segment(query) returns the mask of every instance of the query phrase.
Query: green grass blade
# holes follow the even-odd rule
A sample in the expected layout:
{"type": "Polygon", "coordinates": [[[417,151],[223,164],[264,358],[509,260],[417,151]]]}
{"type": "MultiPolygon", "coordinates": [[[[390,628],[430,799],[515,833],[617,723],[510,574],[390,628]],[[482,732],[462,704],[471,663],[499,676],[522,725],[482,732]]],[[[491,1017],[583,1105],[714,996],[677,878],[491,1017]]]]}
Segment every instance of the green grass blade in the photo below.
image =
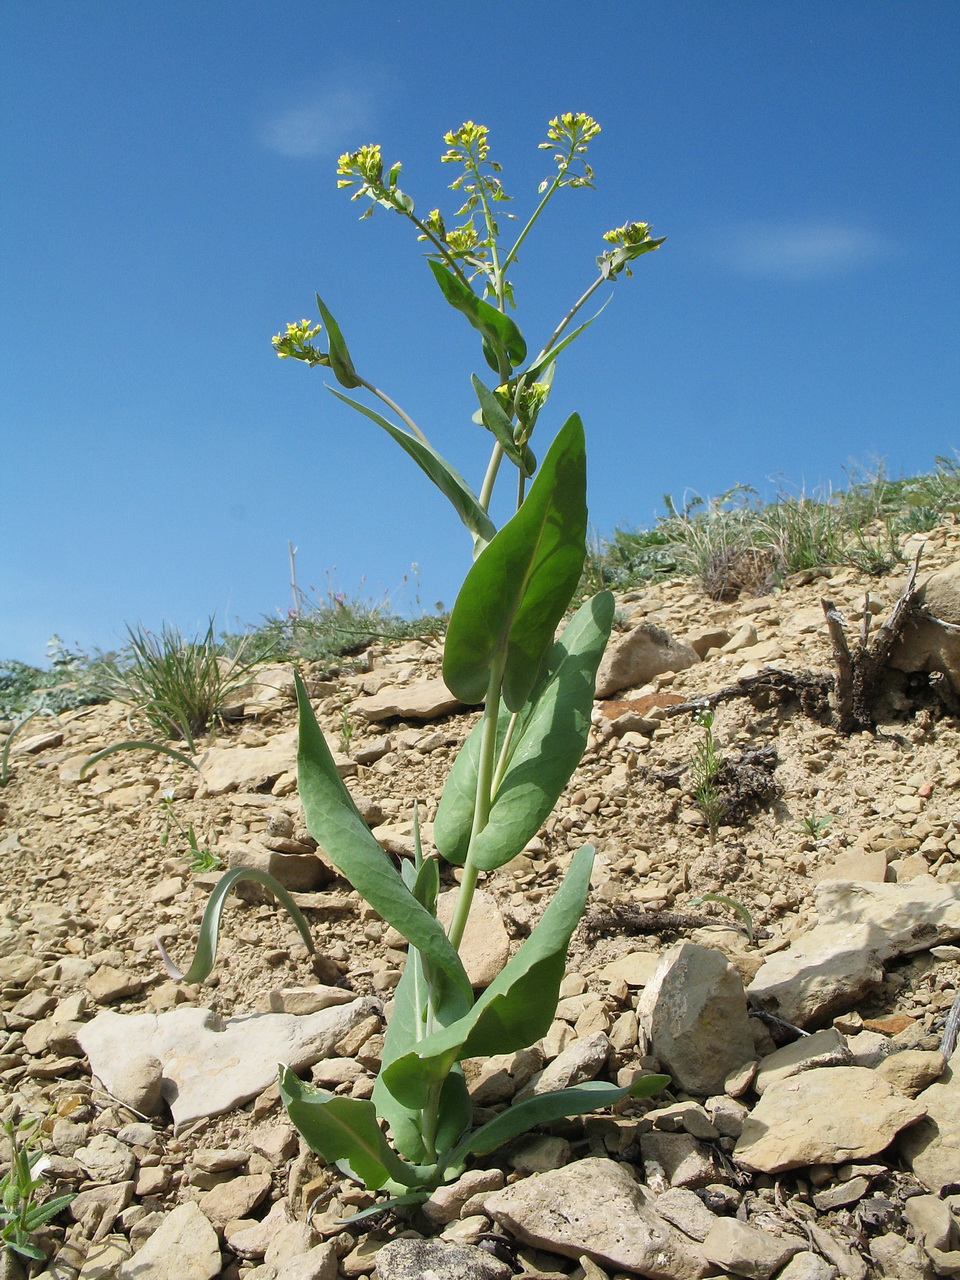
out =
{"type": "Polygon", "coordinates": [[[145,740],[129,740],[106,747],[95,753],[85,760],[80,770],[79,776],[81,780],[85,778],[89,770],[101,760],[119,751],[138,749],[147,750],[166,755],[196,770],[198,766],[189,756],[165,745],[145,740]]]}
{"type": "Polygon", "coordinates": [[[48,708],[36,708],[16,724],[9,734],[0,755],[0,785],[5,785],[8,778],[8,760],[13,741],[17,734],[36,716],[45,714],[51,716],[59,722],[57,714],[48,708]]]}
{"type": "Polygon", "coordinates": [[[291,916],[309,952],[313,953],[315,949],[308,925],[301,911],[285,888],[269,873],[246,867],[237,867],[221,877],[208,899],[202,918],[194,957],[187,971],[181,972],[172,960],[161,942],[156,942],[165,968],[173,979],[190,983],[203,982],[215,965],[220,920],[227,897],[234,885],[245,879],[264,885],[274,894],[291,916]]]}

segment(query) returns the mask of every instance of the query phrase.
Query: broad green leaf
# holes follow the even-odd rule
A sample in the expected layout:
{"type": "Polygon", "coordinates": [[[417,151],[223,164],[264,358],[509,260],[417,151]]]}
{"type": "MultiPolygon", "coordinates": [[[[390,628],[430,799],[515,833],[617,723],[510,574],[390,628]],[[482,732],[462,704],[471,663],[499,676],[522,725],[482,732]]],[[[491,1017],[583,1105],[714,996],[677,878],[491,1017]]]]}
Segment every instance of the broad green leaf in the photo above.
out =
{"type": "Polygon", "coordinates": [[[423,1162],[425,1155],[421,1124],[421,1108],[407,1106],[394,1097],[384,1082],[383,1067],[412,1051],[428,1034],[429,1011],[429,994],[420,953],[411,946],[394,994],[393,1007],[387,1026],[381,1058],[381,1070],[374,1083],[372,1099],[377,1113],[388,1125],[395,1147],[408,1161],[423,1162]]]}
{"type": "Polygon", "coordinates": [[[377,412],[330,387],[332,394],[366,416],[386,431],[408,454],[449,500],[467,529],[476,537],[488,543],[496,532],[495,526],[464,479],[428,444],[402,429],[377,412]]]}
{"type": "Polygon", "coordinates": [[[666,237],[658,237],[644,240],[636,244],[620,246],[614,250],[606,252],[598,257],[597,262],[601,272],[604,277],[615,275],[630,262],[641,255],[656,249],[665,241],[666,237]]]}
{"type": "Polygon", "coordinates": [[[339,383],[350,390],[363,385],[357,375],[345,341],[338,325],[318,294],[316,296],[317,305],[328,336],[330,365],[339,383]]]}
{"type": "MultiPolygon", "coordinates": [[[[612,627],[614,608],[613,595],[605,590],[584,603],[570,621],[552,650],[545,675],[518,716],[513,732],[508,766],[495,792],[487,825],[476,838],[474,853],[477,867],[492,871],[515,857],[542,826],[581,758],[589,732],[597,669],[612,627]]],[[[434,825],[434,842],[443,856],[452,863],[462,865],[467,855],[474,815],[482,725],[476,725],[457,756],[443,790],[434,825]]],[[[505,709],[500,710],[497,749],[501,748],[511,717],[505,709]]]]}
{"type": "Polygon", "coordinates": [[[186,972],[181,972],[172,960],[162,943],[157,939],[156,943],[164,966],[173,979],[190,983],[203,982],[215,965],[220,920],[227,897],[234,885],[245,879],[264,885],[275,895],[291,916],[308,950],[312,953],[315,949],[306,920],[287,890],[270,873],[247,867],[238,867],[224,874],[211,893],[202,917],[194,959],[186,972]]]}
{"type": "Polygon", "coordinates": [[[481,407],[482,422],[495,436],[507,457],[514,463],[525,477],[532,475],[533,471],[527,469],[529,449],[522,452],[514,439],[513,424],[494,392],[487,388],[477,376],[472,374],[471,381],[481,407]]]}
{"type": "Polygon", "coordinates": [[[491,367],[499,371],[496,353],[503,352],[513,367],[518,366],[526,357],[526,344],[518,328],[511,318],[480,298],[452,272],[441,263],[433,259],[428,259],[429,265],[447,301],[456,309],[464,314],[472,326],[477,329],[485,340],[484,354],[491,367]]]}
{"type": "Polygon", "coordinates": [[[519,511],[483,549],[468,572],[454,606],[445,641],[443,675],[448,688],[466,704],[483,701],[493,672],[502,665],[503,701],[512,712],[520,710],[535,685],[558,624],[580,578],[585,552],[587,509],[584,435],[580,418],[573,414],[561,429],[547,453],[519,511]]]}
{"type": "Polygon", "coordinates": [[[418,902],[370,831],[341,780],[298,674],[296,678],[300,729],[298,759],[299,792],[309,830],[327,856],[367,902],[436,968],[436,1015],[446,1020],[458,1017],[472,1000],[472,990],[459,956],[434,915],[418,902]]]}
{"type": "Polygon", "coordinates": [[[291,1120],[313,1150],[360,1181],[370,1190],[415,1187],[422,1181],[422,1171],[400,1159],[390,1147],[377,1122],[376,1110],[372,1101],[339,1096],[306,1084],[282,1064],[278,1070],[280,1094],[291,1120]]]}
{"type": "Polygon", "coordinates": [[[564,970],[569,940],[583,913],[595,851],[587,844],[575,854],[565,878],[535,928],[466,1016],[420,1041],[410,1051],[382,1069],[384,1083],[394,1097],[408,1107],[425,1107],[432,1089],[444,1080],[454,1063],[462,1058],[513,1052],[534,1042],[546,1033],[552,1023],[564,970]]]}
{"type": "Polygon", "coordinates": [[[670,1077],[663,1075],[643,1076],[631,1086],[623,1088],[600,1081],[589,1081],[566,1089],[543,1094],[512,1105],[489,1122],[470,1133],[451,1155],[450,1164],[457,1165],[469,1155],[486,1155],[536,1125],[547,1123],[569,1116],[584,1114],[602,1107],[611,1106],[627,1097],[640,1098],[648,1097],[669,1085],[670,1077]]]}

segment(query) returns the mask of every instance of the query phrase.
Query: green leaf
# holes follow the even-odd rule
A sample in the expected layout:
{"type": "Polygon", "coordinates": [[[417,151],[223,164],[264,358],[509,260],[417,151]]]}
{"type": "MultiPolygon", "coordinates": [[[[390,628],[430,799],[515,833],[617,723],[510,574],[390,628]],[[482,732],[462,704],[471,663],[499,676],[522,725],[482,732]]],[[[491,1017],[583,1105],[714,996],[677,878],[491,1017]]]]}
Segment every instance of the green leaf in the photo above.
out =
{"type": "Polygon", "coordinates": [[[229,892],[240,880],[249,880],[261,884],[270,889],[292,917],[308,949],[312,953],[315,949],[306,920],[287,890],[270,873],[247,867],[238,867],[224,874],[211,893],[202,917],[194,959],[186,972],[181,973],[158,938],[156,943],[166,970],[174,980],[194,983],[203,982],[213,969],[216,959],[220,919],[229,892]]]}
{"type": "Polygon", "coordinates": [[[377,1122],[376,1110],[372,1101],[339,1096],[306,1084],[282,1064],[278,1071],[280,1093],[290,1118],[312,1149],[373,1191],[386,1186],[390,1189],[415,1187],[422,1181],[422,1170],[401,1160],[390,1147],[377,1122]]]}
{"type": "Polygon", "coordinates": [[[456,309],[464,314],[472,326],[480,332],[484,340],[484,354],[490,366],[499,372],[499,365],[495,353],[503,353],[512,366],[519,365],[526,357],[526,344],[518,328],[511,318],[480,298],[450,270],[437,260],[428,259],[429,265],[447,301],[456,309]]]}
{"type": "Polygon", "coordinates": [[[544,1036],[552,1023],[564,970],[568,942],[582,915],[587,895],[594,854],[593,846],[585,845],[575,854],[565,878],[533,931],[464,1017],[418,1042],[411,1050],[381,1069],[385,1086],[405,1107],[426,1107],[431,1089],[444,1080],[454,1063],[460,1058],[513,1052],[544,1036]]]}
{"type": "Polygon", "coordinates": [[[474,373],[470,378],[481,407],[481,421],[495,436],[507,457],[518,467],[524,477],[532,475],[534,471],[526,469],[528,460],[515,441],[513,424],[494,392],[487,388],[474,373]]]}
{"type": "Polygon", "coordinates": [[[580,578],[584,558],[587,520],[585,445],[580,416],[572,415],[561,429],[547,453],[522,507],[479,554],[467,575],[454,606],[445,641],[443,673],[448,689],[466,704],[483,701],[493,672],[502,666],[503,699],[510,711],[519,711],[533,689],[558,624],[580,578]]]}
{"type": "Polygon", "coordinates": [[[367,827],[339,775],[300,678],[296,675],[300,730],[298,758],[299,791],[309,831],[323,851],[363,898],[437,969],[436,1015],[447,1020],[459,1017],[472,1000],[472,989],[459,957],[435,916],[416,899],[367,827]]]}
{"type": "Polygon", "coordinates": [[[477,538],[489,543],[496,531],[494,524],[465,480],[428,444],[394,424],[375,411],[330,387],[332,394],[366,416],[386,431],[408,454],[449,500],[467,529],[477,538]]]}
{"type": "Polygon", "coordinates": [[[319,311],[328,335],[330,365],[339,383],[350,390],[363,385],[357,375],[345,341],[338,325],[318,294],[315,294],[319,311]]]}
{"type": "MultiPolygon", "coordinates": [[[[589,732],[597,669],[612,628],[615,602],[611,593],[604,591],[584,603],[570,621],[550,654],[546,673],[518,717],[513,732],[508,766],[494,793],[488,823],[475,839],[474,855],[478,869],[493,870],[514,858],[542,826],[581,758],[589,732]]],[[[466,858],[474,817],[482,726],[477,724],[458,754],[445,784],[434,823],[434,843],[446,860],[461,866],[466,858]]],[[[497,747],[499,752],[512,717],[501,707],[497,747]]]]}
{"type": "Polygon", "coordinates": [[[627,1097],[642,1098],[648,1097],[669,1085],[670,1077],[663,1075],[643,1076],[631,1086],[623,1088],[600,1081],[589,1081],[566,1089],[539,1095],[509,1107],[493,1119],[467,1136],[451,1156],[451,1164],[458,1164],[469,1155],[486,1155],[536,1125],[547,1123],[569,1116],[584,1114],[602,1107],[611,1106],[627,1097]]]}

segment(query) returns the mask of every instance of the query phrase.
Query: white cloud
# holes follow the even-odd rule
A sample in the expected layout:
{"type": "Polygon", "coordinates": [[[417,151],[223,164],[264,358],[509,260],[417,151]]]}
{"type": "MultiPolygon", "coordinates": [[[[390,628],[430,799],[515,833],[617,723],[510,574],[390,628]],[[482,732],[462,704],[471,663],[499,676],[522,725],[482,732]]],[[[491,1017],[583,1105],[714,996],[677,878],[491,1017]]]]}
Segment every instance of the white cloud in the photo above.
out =
{"type": "Polygon", "coordinates": [[[772,280],[791,281],[816,280],[835,277],[869,264],[890,253],[893,246],[885,236],[867,227],[828,221],[805,221],[788,223],[745,223],[730,229],[724,243],[716,249],[716,257],[729,269],[739,273],[772,280]]]}
{"type": "Polygon", "coordinates": [[[261,132],[262,139],[266,146],[284,156],[301,159],[340,154],[369,140],[358,135],[369,127],[374,118],[373,101],[371,95],[363,91],[345,87],[327,91],[311,97],[295,106],[277,112],[266,121],[261,132]]]}

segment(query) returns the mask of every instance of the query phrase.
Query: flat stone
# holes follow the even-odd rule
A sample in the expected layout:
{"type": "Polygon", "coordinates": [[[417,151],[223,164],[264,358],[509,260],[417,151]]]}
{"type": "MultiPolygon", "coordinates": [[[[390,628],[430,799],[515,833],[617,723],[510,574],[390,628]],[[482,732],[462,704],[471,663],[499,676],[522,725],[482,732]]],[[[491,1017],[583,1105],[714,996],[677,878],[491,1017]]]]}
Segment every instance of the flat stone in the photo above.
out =
{"type": "Polygon", "coordinates": [[[515,1096],[518,1102],[537,1095],[557,1091],[596,1078],[606,1062],[610,1049],[610,1041],[604,1032],[597,1032],[587,1037],[575,1040],[542,1070],[534,1074],[529,1081],[515,1096]]]}
{"type": "Polygon", "coordinates": [[[809,1036],[801,1037],[761,1059],[754,1081],[754,1086],[758,1094],[762,1095],[770,1085],[806,1070],[822,1067],[848,1065],[852,1063],[852,1056],[843,1037],[835,1028],[829,1028],[809,1036]]]}
{"type": "Polygon", "coordinates": [[[271,1189],[272,1179],[269,1174],[251,1174],[234,1177],[214,1187],[202,1195],[199,1202],[202,1212],[214,1226],[224,1227],[227,1222],[247,1217],[251,1210],[264,1199],[271,1189]]]}
{"type": "Polygon", "coordinates": [[[818,1254],[808,1250],[803,1250],[793,1256],[784,1268],[779,1273],[777,1280],[836,1280],[837,1274],[837,1269],[818,1254]]]}
{"type": "Polygon", "coordinates": [[[451,694],[441,678],[434,678],[403,686],[385,686],[375,694],[355,699],[351,705],[351,710],[369,722],[376,722],[394,719],[432,720],[463,708],[463,704],[451,694]]]}
{"type": "Polygon", "coordinates": [[[623,981],[629,986],[646,987],[656,970],[661,958],[660,953],[639,950],[626,953],[615,960],[603,966],[599,972],[599,977],[605,982],[611,983],[623,981]]]}
{"type": "Polygon", "coordinates": [[[654,1195],[630,1176],[625,1167],[610,1160],[590,1158],[573,1163],[558,1170],[523,1179],[485,1198],[486,1212],[526,1244],[577,1259],[585,1254],[594,1261],[634,1272],[653,1280],[698,1280],[709,1272],[709,1265],[695,1244],[656,1212],[654,1195]]]}
{"type": "Polygon", "coordinates": [[[110,965],[102,965],[93,972],[87,980],[86,986],[89,993],[98,1003],[106,1003],[138,993],[142,989],[143,982],[137,975],[110,965]]]}
{"type": "Polygon", "coordinates": [[[909,1163],[916,1177],[932,1192],[940,1192],[944,1186],[957,1182],[960,1169],[960,1048],[954,1053],[941,1077],[918,1095],[915,1103],[926,1111],[925,1118],[901,1136],[898,1145],[902,1154],[909,1163]]]}
{"type": "Polygon", "coordinates": [[[939,1051],[908,1049],[890,1054],[876,1068],[878,1074],[901,1092],[914,1097],[936,1081],[944,1072],[947,1062],[939,1051]]]}
{"type": "Polygon", "coordinates": [[[770,1085],[746,1120],[733,1158],[746,1169],[769,1173],[816,1164],[837,1164],[873,1156],[887,1147],[899,1131],[919,1120],[925,1112],[920,1102],[906,1098],[868,1068],[842,1067],[815,1068],[770,1085]]]}
{"type": "Polygon", "coordinates": [[[701,1246],[706,1257],[727,1271],[750,1280],[767,1280],[795,1254],[803,1250],[805,1242],[798,1239],[789,1240],[749,1225],[734,1218],[717,1218],[701,1246]]]}
{"type": "Polygon", "coordinates": [[[649,622],[642,622],[630,631],[613,639],[607,648],[598,671],[596,685],[596,698],[604,699],[622,690],[643,685],[660,673],[682,671],[701,661],[694,648],[673,638],[669,633],[649,622]]]}
{"type": "Polygon", "coordinates": [[[830,861],[816,870],[813,875],[815,881],[837,880],[878,883],[884,883],[887,878],[887,860],[885,851],[878,849],[856,849],[842,850],[830,861]]]}
{"type": "Polygon", "coordinates": [[[348,1003],[355,999],[355,994],[340,987],[317,985],[309,988],[285,988],[269,992],[268,997],[269,1011],[292,1014],[299,1016],[309,1015],[327,1008],[348,1003]]]}
{"type": "Polygon", "coordinates": [[[212,1280],[220,1274],[221,1256],[217,1233],[195,1202],[186,1202],[173,1209],[141,1248],[119,1269],[118,1280],[212,1280]]]}
{"type": "MultiPolygon", "coordinates": [[[[297,773],[298,729],[292,729],[273,736],[266,745],[258,747],[233,746],[208,748],[199,759],[199,769],[208,795],[218,795],[233,791],[256,792],[265,788],[286,773],[297,773]]],[[[328,740],[340,776],[349,776],[356,773],[357,766],[350,758],[342,755],[334,741],[328,740]]]]}
{"type": "Polygon", "coordinates": [[[646,1181],[654,1189],[665,1189],[665,1185],[693,1189],[707,1186],[719,1179],[721,1173],[712,1147],[687,1133],[673,1133],[650,1131],[640,1137],[640,1147],[646,1181]]]}
{"type": "MultiPolygon", "coordinates": [[[[486,890],[476,889],[470,913],[459,949],[460,956],[472,986],[476,988],[485,988],[495,979],[505,965],[510,953],[510,940],[500,911],[494,898],[486,890]]],[[[450,890],[439,894],[437,902],[437,918],[447,928],[452,920],[458,896],[458,890],[450,890]]]]}
{"type": "Polygon", "coordinates": [[[676,1186],[657,1196],[655,1203],[656,1212],[662,1217],[694,1240],[703,1241],[711,1230],[717,1219],[694,1191],[676,1186]]]}
{"type": "Polygon", "coordinates": [[[300,1018],[287,1014],[250,1014],[224,1020],[210,1010],[185,1006],[160,1014],[123,1015],[106,1010],[82,1027],[79,1038],[92,1070],[111,1094],[115,1080],[121,1080],[131,1058],[153,1055],[163,1066],[162,1091],[178,1126],[206,1116],[217,1115],[254,1098],[275,1081],[278,1061],[297,1072],[334,1053],[336,1044],[375,1009],[373,1001],[362,999],[300,1018]]]}
{"type": "Polygon", "coordinates": [[[767,959],[747,989],[753,1004],[798,1026],[817,1025],[855,1006],[864,996],[876,990],[882,981],[884,962],[898,955],[911,954],[960,937],[960,885],[948,884],[930,878],[901,884],[825,881],[814,890],[814,906],[819,922],[785,949],[767,959]]]}
{"type": "Polygon", "coordinates": [[[814,1195],[813,1200],[814,1206],[821,1212],[826,1212],[855,1203],[863,1197],[870,1188],[870,1179],[864,1176],[856,1176],[814,1195]]]}
{"type": "Polygon", "coordinates": [[[700,1097],[721,1093],[728,1075],[756,1056],[743,986],[736,969],[721,952],[684,941],[663,952],[660,964],[641,995],[636,1012],[654,1053],[680,1089],[700,1097]]]}
{"type": "Polygon", "coordinates": [[[458,1244],[438,1239],[422,1240],[399,1238],[384,1245],[376,1254],[376,1280],[434,1280],[511,1280],[513,1269],[485,1250],[468,1245],[458,1244]]]}
{"type": "Polygon", "coordinates": [[[74,1157],[93,1180],[108,1183],[118,1183],[131,1178],[136,1165],[135,1155],[130,1148],[108,1133],[101,1133],[95,1135],[86,1147],[75,1149],[74,1157]]]}

